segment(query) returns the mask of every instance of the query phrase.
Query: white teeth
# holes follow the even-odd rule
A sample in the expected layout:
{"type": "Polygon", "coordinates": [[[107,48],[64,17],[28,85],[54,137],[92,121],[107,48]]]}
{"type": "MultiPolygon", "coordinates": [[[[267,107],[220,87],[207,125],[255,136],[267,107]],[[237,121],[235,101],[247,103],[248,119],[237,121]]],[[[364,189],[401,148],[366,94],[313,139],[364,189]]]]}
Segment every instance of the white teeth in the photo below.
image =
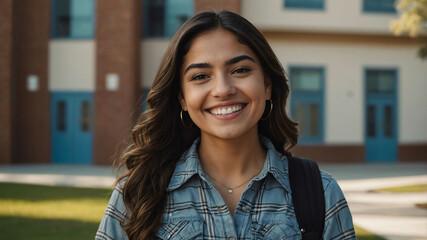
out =
{"type": "Polygon", "coordinates": [[[242,105],[237,105],[235,106],[229,107],[215,108],[211,109],[210,112],[215,115],[223,115],[233,113],[241,110],[242,109],[242,105]]]}

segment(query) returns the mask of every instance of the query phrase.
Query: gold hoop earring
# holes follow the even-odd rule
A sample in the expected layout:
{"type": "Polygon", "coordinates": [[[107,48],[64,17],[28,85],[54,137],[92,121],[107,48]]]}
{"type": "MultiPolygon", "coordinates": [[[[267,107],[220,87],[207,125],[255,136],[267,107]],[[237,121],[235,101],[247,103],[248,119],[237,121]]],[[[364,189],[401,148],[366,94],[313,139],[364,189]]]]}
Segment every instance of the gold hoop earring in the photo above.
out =
{"type": "Polygon", "coordinates": [[[185,123],[183,117],[183,110],[180,111],[180,116],[181,122],[185,129],[186,128],[191,128],[192,126],[193,125],[187,126],[185,123]]]}
{"type": "Polygon", "coordinates": [[[273,108],[273,104],[271,99],[269,99],[270,103],[270,108],[269,112],[266,117],[262,118],[264,117],[261,117],[261,120],[265,120],[269,118],[272,112],[273,108]]]}

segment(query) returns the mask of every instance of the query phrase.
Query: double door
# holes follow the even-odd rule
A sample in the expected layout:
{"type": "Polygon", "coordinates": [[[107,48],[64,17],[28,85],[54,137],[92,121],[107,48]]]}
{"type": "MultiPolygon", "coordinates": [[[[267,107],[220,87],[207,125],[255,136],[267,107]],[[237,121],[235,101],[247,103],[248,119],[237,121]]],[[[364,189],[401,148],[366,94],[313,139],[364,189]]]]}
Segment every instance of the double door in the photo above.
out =
{"type": "Polygon", "coordinates": [[[397,119],[396,102],[394,98],[390,96],[368,96],[366,106],[366,134],[365,132],[366,140],[366,158],[368,162],[394,162],[397,158],[397,119]]]}
{"type": "Polygon", "coordinates": [[[51,96],[51,113],[52,153],[53,163],[80,164],[92,164],[92,150],[93,128],[93,94],[89,92],[54,92],[51,96]]]}

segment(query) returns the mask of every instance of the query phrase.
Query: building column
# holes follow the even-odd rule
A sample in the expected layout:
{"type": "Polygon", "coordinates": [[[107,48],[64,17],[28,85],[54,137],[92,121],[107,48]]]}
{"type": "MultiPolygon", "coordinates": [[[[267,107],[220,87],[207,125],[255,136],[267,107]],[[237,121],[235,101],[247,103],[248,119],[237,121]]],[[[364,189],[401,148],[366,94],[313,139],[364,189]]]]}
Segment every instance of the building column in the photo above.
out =
{"type": "Polygon", "coordinates": [[[124,139],[130,136],[130,131],[137,117],[141,110],[141,105],[138,101],[141,95],[141,91],[139,70],[141,33],[141,0],[118,1],[114,0],[97,1],[96,40],[97,40],[96,67],[95,111],[94,154],[94,164],[111,164],[113,160],[116,160],[123,146],[122,143],[124,139]],[[117,90],[114,86],[117,79],[118,81],[117,90]],[[107,77],[112,81],[107,84],[107,77]]]}
{"type": "Polygon", "coordinates": [[[14,41],[16,52],[15,60],[16,66],[16,100],[13,106],[16,110],[16,150],[16,161],[13,163],[46,163],[50,162],[50,108],[48,84],[48,50],[50,19],[50,5],[51,1],[41,0],[32,0],[30,1],[13,1],[16,8],[13,12],[16,14],[14,28],[16,28],[16,37],[14,41]],[[31,78],[32,83],[28,84],[28,78],[31,78]]]}
{"type": "Polygon", "coordinates": [[[194,1],[195,7],[195,12],[196,14],[204,11],[208,11],[212,10],[217,11],[222,10],[226,10],[234,12],[240,14],[240,0],[196,0],[194,1]]]}

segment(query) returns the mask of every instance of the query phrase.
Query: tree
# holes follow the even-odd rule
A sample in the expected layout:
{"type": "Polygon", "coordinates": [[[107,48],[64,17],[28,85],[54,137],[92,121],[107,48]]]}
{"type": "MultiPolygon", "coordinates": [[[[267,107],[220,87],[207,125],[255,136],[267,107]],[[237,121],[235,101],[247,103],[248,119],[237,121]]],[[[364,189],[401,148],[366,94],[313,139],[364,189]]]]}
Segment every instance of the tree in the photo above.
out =
{"type": "Polygon", "coordinates": [[[427,59],[427,39],[425,35],[427,28],[427,0],[399,0],[399,1],[396,7],[401,13],[400,18],[396,20],[391,21],[390,25],[391,29],[395,35],[409,34],[410,37],[414,38],[418,38],[422,40],[425,44],[420,48],[418,55],[423,59],[427,59]],[[419,36],[423,34],[425,36],[419,36]]]}

